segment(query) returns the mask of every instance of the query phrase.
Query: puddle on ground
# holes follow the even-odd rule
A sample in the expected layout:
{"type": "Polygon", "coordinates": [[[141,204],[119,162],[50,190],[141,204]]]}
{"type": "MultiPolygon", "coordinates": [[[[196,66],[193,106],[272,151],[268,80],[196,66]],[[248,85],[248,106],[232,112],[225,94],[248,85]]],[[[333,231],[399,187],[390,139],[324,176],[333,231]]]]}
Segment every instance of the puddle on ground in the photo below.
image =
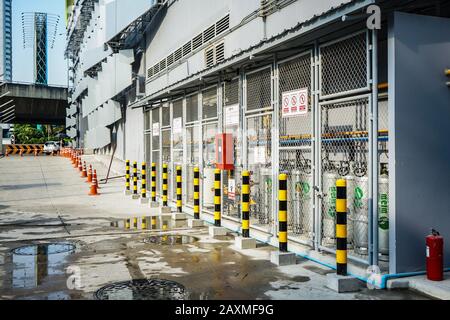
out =
{"type": "Polygon", "coordinates": [[[75,251],[75,246],[68,243],[56,243],[54,244],[41,244],[21,247],[12,250],[12,260],[13,264],[12,277],[12,287],[15,288],[30,289],[38,287],[42,285],[49,276],[65,276],[65,267],[66,258],[75,251]]]}
{"type": "Polygon", "coordinates": [[[324,269],[316,266],[310,265],[306,266],[303,266],[304,269],[311,271],[320,275],[326,275],[331,273],[335,273],[335,271],[330,269],[324,269]]]}
{"type": "Polygon", "coordinates": [[[123,282],[115,283],[104,287],[95,292],[94,297],[98,300],[183,300],[187,298],[187,293],[184,286],[181,284],[173,281],[160,279],[139,279],[123,282]]]}
{"type": "Polygon", "coordinates": [[[183,235],[160,235],[156,236],[151,236],[145,239],[144,242],[146,243],[164,245],[178,245],[189,244],[195,242],[197,242],[199,239],[195,237],[191,236],[183,235]]]}
{"type": "Polygon", "coordinates": [[[235,239],[236,238],[232,235],[227,235],[223,236],[215,236],[214,239],[222,241],[231,241],[235,239]]]}
{"type": "Polygon", "coordinates": [[[182,228],[187,226],[187,220],[180,220],[176,221],[171,219],[171,216],[149,216],[147,217],[135,217],[128,219],[124,219],[111,222],[110,225],[111,227],[120,229],[129,230],[163,230],[163,231],[171,229],[182,228]]]}
{"type": "Polygon", "coordinates": [[[28,245],[13,249],[12,252],[14,255],[29,256],[46,255],[46,256],[55,254],[68,253],[73,253],[77,247],[75,245],[68,243],[46,243],[48,244],[28,245]]]}

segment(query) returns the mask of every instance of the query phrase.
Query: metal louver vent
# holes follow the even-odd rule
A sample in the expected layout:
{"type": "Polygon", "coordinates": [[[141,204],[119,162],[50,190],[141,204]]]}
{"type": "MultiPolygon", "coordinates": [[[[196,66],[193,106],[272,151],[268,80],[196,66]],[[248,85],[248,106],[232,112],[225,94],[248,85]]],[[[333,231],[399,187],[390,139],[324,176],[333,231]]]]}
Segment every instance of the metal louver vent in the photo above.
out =
{"type": "Polygon", "coordinates": [[[175,51],[174,55],[175,59],[173,60],[177,61],[181,59],[182,57],[182,48],[179,48],[179,49],[175,51]]]}
{"type": "Polygon", "coordinates": [[[205,50],[205,63],[206,67],[211,67],[215,64],[214,53],[214,47],[211,47],[205,50]]]}
{"type": "Polygon", "coordinates": [[[160,71],[163,71],[166,67],[166,59],[163,59],[160,63],[160,71]]]}
{"type": "Polygon", "coordinates": [[[195,50],[200,47],[202,46],[203,42],[203,36],[204,35],[200,34],[197,36],[192,40],[192,44],[193,50],[195,50]]]}
{"type": "Polygon", "coordinates": [[[224,32],[229,29],[229,15],[226,15],[225,17],[220,20],[216,23],[216,36],[224,32]]]}
{"type": "Polygon", "coordinates": [[[150,67],[147,72],[147,78],[148,78],[152,77],[154,73],[153,72],[153,67],[150,67]]]}
{"type": "Polygon", "coordinates": [[[153,67],[154,71],[154,74],[158,73],[160,70],[160,66],[161,65],[157,64],[153,67]]]}
{"type": "Polygon", "coordinates": [[[216,63],[222,62],[225,58],[224,45],[223,41],[222,43],[216,45],[215,49],[216,63]]]}
{"type": "Polygon", "coordinates": [[[192,45],[190,40],[189,42],[184,45],[183,48],[183,57],[189,54],[190,52],[191,54],[192,49],[191,51],[191,47],[192,45]]]}
{"type": "Polygon", "coordinates": [[[174,62],[174,54],[170,54],[167,58],[167,65],[168,67],[172,65],[174,62]]]}
{"type": "Polygon", "coordinates": [[[205,43],[211,40],[215,37],[215,25],[213,25],[207,29],[203,32],[203,43],[205,43]]]}
{"type": "MultiPolygon", "coordinates": [[[[230,16],[228,14],[212,25],[179,48],[174,52],[173,52],[164,59],[147,70],[147,78],[150,78],[156,75],[160,72],[164,70],[208,43],[219,35],[230,29],[230,16]]],[[[208,67],[224,60],[224,45],[223,42],[205,50],[205,62],[208,67]]]]}

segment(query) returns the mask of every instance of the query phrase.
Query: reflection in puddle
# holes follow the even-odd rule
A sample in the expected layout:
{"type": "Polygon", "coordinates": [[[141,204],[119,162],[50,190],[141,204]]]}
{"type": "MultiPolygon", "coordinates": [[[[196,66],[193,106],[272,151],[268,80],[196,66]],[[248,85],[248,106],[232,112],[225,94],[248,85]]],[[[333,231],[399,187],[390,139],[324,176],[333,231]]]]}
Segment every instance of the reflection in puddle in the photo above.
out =
{"type": "Polygon", "coordinates": [[[111,222],[110,226],[116,228],[128,230],[163,230],[163,231],[176,228],[181,228],[187,226],[187,220],[183,220],[179,221],[172,220],[170,216],[150,216],[146,217],[135,217],[128,219],[120,220],[111,222]]]}
{"type": "Polygon", "coordinates": [[[61,275],[65,275],[64,265],[66,257],[73,253],[75,249],[75,246],[68,244],[43,244],[37,245],[23,247],[13,250],[13,265],[12,288],[22,288],[26,289],[35,288],[43,284],[46,279],[50,276],[61,275]]]}
{"type": "Polygon", "coordinates": [[[199,239],[195,237],[183,235],[161,235],[157,236],[152,236],[144,240],[144,242],[153,244],[168,245],[179,245],[192,243],[198,241],[199,239]]]}

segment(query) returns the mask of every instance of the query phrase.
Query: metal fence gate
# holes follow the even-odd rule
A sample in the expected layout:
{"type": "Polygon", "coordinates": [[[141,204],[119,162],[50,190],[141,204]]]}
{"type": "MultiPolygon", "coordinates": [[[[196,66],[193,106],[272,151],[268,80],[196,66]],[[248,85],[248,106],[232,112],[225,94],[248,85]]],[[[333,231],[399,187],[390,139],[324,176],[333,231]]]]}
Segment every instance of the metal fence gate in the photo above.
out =
{"type": "Polygon", "coordinates": [[[172,103],[172,109],[171,107],[172,115],[172,140],[172,153],[171,182],[172,198],[174,201],[177,199],[176,190],[176,167],[181,166],[184,173],[183,149],[184,145],[183,138],[183,99],[178,99],[172,103]]]}
{"type": "MultiPolygon", "coordinates": [[[[162,106],[161,115],[162,124],[161,135],[161,151],[162,155],[161,156],[162,164],[167,164],[168,168],[168,176],[171,177],[172,171],[172,138],[171,119],[170,104],[165,104],[162,106]]],[[[170,177],[168,181],[170,184],[168,192],[168,201],[172,200],[172,193],[171,191],[173,187],[170,182],[170,177]]],[[[159,174],[162,182],[162,167],[159,174]]],[[[161,189],[162,191],[162,184],[161,189]]]]}
{"type": "MultiPolygon", "coordinates": [[[[161,137],[160,126],[161,128],[160,116],[161,108],[156,108],[151,110],[151,140],[152,138],[151,145],[152,149],[151,150],[151,162],[155,163],[157,172],[156,178],[157,188],[157,195],[160,196],[162,188],[161,183],[161,160],[160,158],[161,154],[160,149],[161,151],[161,137]]],[[[151,169],[151,166],[148,167],[151,169]]]]}
{"type": "Polygon", "coordinates": [[[319,248],[325,251],[335,252],[335,220],[336,180],[343,178],[347,180],[348,218],[348,233],[349,255],[351,259],[368,264],[370,219],[369,210],[370,174],[370,142],[372,135],[369,114],[371,106],[370,83],[370,58],[369,41],[367,32],[360,32],[319,46],[319,97],[318,124],[319,134],[318,141],[319,155],[319,183],[322,192],[320,196],[320,217],[319,248]]]}
{"type": "Polygon", "coordinates": [[[215,85],[214,87],[207,89],[202,92],[202,106],[201,110],[202,116],[202,162],[203,166],[202,188],[202,209],[211,213],[212,213],[214,209],[214,182],[215,160],[215,137],[218,132],[217,93],[217,88],[215,85]]]}
{"type": "Polygon", "coordinates": [[[240,123],[240,82],[239,78],[235,78],[228,82],[224,82],[222,86],[223,123],[224,133],[232,134],[234,145],[234,170],[224,171],[223,174],[223,215],[230,218],[238,220],[240,219],[241,186],[242,162],[240,146],[242,142],[242,133],[240,123]]]}
{"type": "Polygon", "coordinates": [[[278,66],[279,90],[279,133],[279,171],[288,174],[288,235],[299,242],[312,246],[314,230],[313,191],[313,177],[312,166],[314,153],[312,139],[314,133],[313,128],[312,89],[313,72],[312,61],[312,51],[308,51],[299,55],[280,62],[278,66]],[[289,117],[282,114],[283,98],[283,93],[287,93],[304,88],[308,89],[308,97],[309,101],[307,113],[301,116],[289,117]]]}
{"type": "Polygon", "coordinates": [[[266,67],[246,74],[244,86],[245,86],[245,118],[244,122],[245,130],[245,165],[251,174],[250,179],[251,194],[250,199],[250,225],[255,228],[259,228],[265,231],[271,232],[274,220],[273,214],[274,210],[272,195],[273,185],[272,176],[272,112],[273,108],[272,89],[272,72],[271,67],[266,67]]]}
{"type": "Polygon", "coordinates": [[[199,145],[200,141],[200,131],[198,111],[198,94],[196,93],[186,98],[186,146],[186,174],[185,172],[186,182],[185,191],[186,197],[186,203],[189,207],[194,205],[193,199],[194,195],[193,183],[194,181],[194,168],[200,166],[200,149],[199,145]]]}

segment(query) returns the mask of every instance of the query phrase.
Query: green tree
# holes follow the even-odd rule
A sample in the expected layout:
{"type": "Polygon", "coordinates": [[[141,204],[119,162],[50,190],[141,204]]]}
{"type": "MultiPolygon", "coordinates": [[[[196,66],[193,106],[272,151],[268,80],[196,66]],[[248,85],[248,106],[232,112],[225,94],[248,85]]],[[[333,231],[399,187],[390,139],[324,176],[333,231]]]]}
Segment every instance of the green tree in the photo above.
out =
{"type": "Polygon", "coordinates": [[[57,137],[58,133],[63,132],[64,130],[64,126],[41,126],[41,130],[37,129],[37,126],[33,125],[26,124],[22,125],[14,125],[14,132],[16,139],[16,144],[43,144],[47,141],[60,141],[57,137]]]}

